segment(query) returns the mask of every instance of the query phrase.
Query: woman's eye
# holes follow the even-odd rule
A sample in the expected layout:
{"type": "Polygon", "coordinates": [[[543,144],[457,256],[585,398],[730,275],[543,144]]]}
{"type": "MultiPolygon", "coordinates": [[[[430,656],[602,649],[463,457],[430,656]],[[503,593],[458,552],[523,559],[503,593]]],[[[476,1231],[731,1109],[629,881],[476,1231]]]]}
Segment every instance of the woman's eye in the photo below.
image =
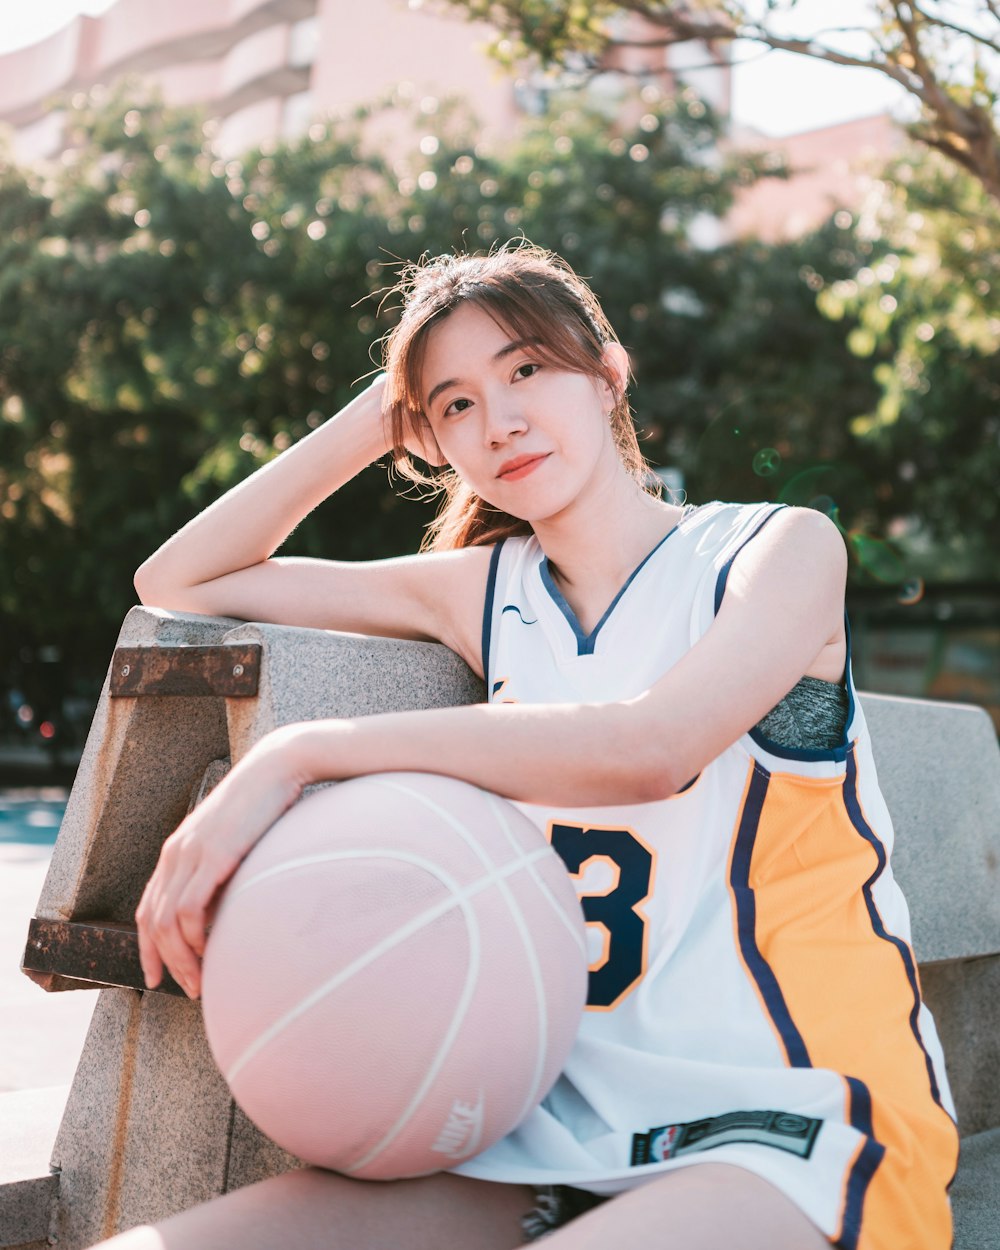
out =
{"type": "Polygon", "coordinates": [[[516,376],[523,378],[527,378],[532,376],[538,371],[540,367],[537,363],[530,362],[526,362],[517,367],[516,376]]]}
{"type": "Polygon", "coordinates": [[[470,400],[459,398],[451,402],[444,411],[445,416],[453,415],[465,411],[470,405],[470,400]]]}

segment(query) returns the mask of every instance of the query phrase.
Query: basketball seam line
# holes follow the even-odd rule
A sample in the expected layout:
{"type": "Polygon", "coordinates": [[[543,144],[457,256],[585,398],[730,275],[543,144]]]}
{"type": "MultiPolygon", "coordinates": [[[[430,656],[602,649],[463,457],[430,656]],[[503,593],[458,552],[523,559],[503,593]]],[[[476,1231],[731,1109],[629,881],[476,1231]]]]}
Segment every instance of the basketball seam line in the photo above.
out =
{"type": "MultiPolygon", "coordinates": [[[[510,909],[517,912],[525,953],[531,968],[535,990],[539,1024],[539,1038],[536,1050],[534,1071],[529,1091],[514,1122],[519,1124],[537,1102],[548,1051],[549,1037],[548,1005],[545,998],[542,975],[533,941],[529,940],[523,914],[508,889],[502,888],[510,909]]],[[[487,794],[487,800],[508,842],[518,850],[517,843],[511,831],[504,812],[491,795],[487,794]]],[[[538,875],[528,870],[539,884],[538,875]]]]}
{"type": "MultiPolygon", "coordinates": [[[[530,971],[538,1022],[538,1032],[534,1066],[527,1094],[514,1123],[519,1123],[537,1101],[547,1053],[549,1030],[548,1008],[541,971],[530,930],[523,913],[512,893],[504,881],[498,880],[498,889],[514,921],[530,971]]],[[[486,868],[494,868],[489,856],[468,830],[430,797],[412,789],[401,782],[380,779],[377,784],[405,795],[431,809],[465,839],[486,868]]],[[[481,791],[504,837],[515,853],[523,856],[524,851],[512,833],[498,798],[488,791],[481,791]]],[[[540,876],[528,865],[528,871],[537,886],[541,884],[540,876]]],[[[473,1153],[466,1145],[467,1154],[473,1153]]]]}
{"type": "MultiPolygon", "coordinates": [[[[549,1030],[548,1012],[541,971],[529,927],[516,900],[503,879],[497,879],[497,887],[507,906],[519,934],[531,973],[538,1021],[538,1043],[535,1053],[535,1063],[529,1090],[514,1123],[519,1123],[537,1101],[547,1053],[549,1030]]],[[[466,827],[433,799],[399,781],[372,777],[373,783],[402,795],[432,811],[458,834],[488,870],[495,871],[495,867],[483,848],[466,827]]],[[[549,888],[534,867],[534,861],[553,851],[549,843],[524,866],[544,898],[554,910],[583,954],[586,949],[585,944],[573,930],[568,918],[558,905],[549,888]]],[[[516,853],[523,855],[523,850],[512,833],[503,808],[503,801],[491,792],[476,787],[484,797],[506,840],[516,853]]],[[[380,1144],[350,1170],[355,1170],[371,1160],[380,1148],[380,1144]]],[[[383,1141],[387,1144],[403,1125],[398,1125],[383,1141]]],[[[466,1156],[476,1153],[466,1145],[466,1156]]]]}
{"type": "MultiPolygon", "coordinates": [[[[450,898],[417,916],[389,938],[375,946],[309,995],[275,1022],[251,1044],[226,1072],[226,1079],[229,1083],[248,1062],[297,1018],[365,966],[456,906],[463,907],[468,900],[495,883],[497,875],[509,876],[546,852],[544,847],[528,858],[506,866],[499,874],[481,879],[468,887],[458,888],[456,882],[431,862],[406,853],[382,851],[382,856],[408,862],[424,868],[452,891],[450,898]]],[[[333,852],[319,856],[303,857],[262,873],[243,885],[237,893],[291,866],[303,866],[335,860],[369,858],[373,851],[333,852]]]]}
{"type": "MultiPolygon", "coordinates": [[[[547,1014],[537,961],[527,935],[527,927],[523,915],[514,903],[504,878],[508,873],[497,874],[497,869],[471,832],[448,811],[428,796],[398,781],[391,781],[383,777],[373,780],[375,784],[403,795],[432,812],[463,839],[487,871],[493,874],[499,892],[507,904],[526,950],[530,947],[529,965],[534,983],[539,1022],[544,1035],[547,1014]]],[[[456,1007],[448,1033],[430,1070],[399,1121],[361,1160],[356,1162],[348,1171],[356,1171],[367,1164],[391,1143],[412,1116],[440,1068],[467,1013],[471,995],[471,988],[456,1007]]],[[[523,848],[514,843],[514,851],[521,856],[520,863],[529,867],[532,860],[546,855],[552,849],[546,846],[526,859],[523,848]]],[[[465,1157],[478,1153],[479,1136],[466,1143],[465,1157]]],[[[490,803],[489,792],[481,791],[490,803]]],[[[536,1077],[532,1088],[537,1089],[538,1081],[536,1077]]]]}

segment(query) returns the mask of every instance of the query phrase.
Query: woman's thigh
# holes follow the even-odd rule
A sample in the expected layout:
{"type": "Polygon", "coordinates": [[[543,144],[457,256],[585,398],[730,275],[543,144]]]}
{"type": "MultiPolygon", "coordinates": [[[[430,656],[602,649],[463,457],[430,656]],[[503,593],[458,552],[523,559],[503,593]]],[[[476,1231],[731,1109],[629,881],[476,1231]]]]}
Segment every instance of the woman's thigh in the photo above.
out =
{"type": "Polygon", "coordinates": [[[499,1184],[443,1173],[427,1177],[385,1183],[355,1180],[316,1169],[303,1169],[265,1180],[185,1211],[155,1226],[139,1227],[102,1244],[105,1250],[389,1250],[436,1250],[457,1245],[464,1250],[512,1250],[525,1240],[519,1219],[534,1206],[533,1190],[527,1186],[499,1184]]]}
{"type": "Polygon", "coordinates": [[[647,1250],[796,1250],[830,1250],[830,1242],[784,1193],[754,1174],[732,1165],[704,1163],[670,1172],[653,1181],[615,1197],[540,1240],[546,1250],[607,1250],[607,1246],[640,1246],[647,1250]]]}

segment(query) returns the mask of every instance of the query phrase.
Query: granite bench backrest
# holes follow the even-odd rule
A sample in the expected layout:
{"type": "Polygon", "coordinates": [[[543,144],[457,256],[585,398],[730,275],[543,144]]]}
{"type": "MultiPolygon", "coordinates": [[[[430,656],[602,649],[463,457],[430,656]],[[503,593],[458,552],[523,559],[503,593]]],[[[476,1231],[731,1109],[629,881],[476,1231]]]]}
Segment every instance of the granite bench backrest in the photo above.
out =
{"type": "MultiPolygon", "coordinates": [[[[163,840],[179,822],[213,760],[239,759],[266,731],[293,721],[481,701],[482,685],[453,653],[437,645],[174,614],[141,608],[128,614],[118,645],[143,647],[260,645],[260,676],[254,698],[201,694],[101,698],[36,914],[54,922],[101,920],[128,925],[163,840]]],[[[962,1129],[967,1134],[1000,1125],[1000,757],[992,724],[979,708],[862,695],[882,784],[896,828],[895,871],[909,900],[922,985],[941,1032],[962,1129]]],[[[235,1110],[207,1052],[197,1003],[115,988],[102,993],[52,1159],[61,1172],[56,1232],[69,1248],[153,1219],[295,1164],[267,1141],[235,1110]]],[[[76,989],[82,982],[54,974],[43,981],[49,989],[76,989]]]]}

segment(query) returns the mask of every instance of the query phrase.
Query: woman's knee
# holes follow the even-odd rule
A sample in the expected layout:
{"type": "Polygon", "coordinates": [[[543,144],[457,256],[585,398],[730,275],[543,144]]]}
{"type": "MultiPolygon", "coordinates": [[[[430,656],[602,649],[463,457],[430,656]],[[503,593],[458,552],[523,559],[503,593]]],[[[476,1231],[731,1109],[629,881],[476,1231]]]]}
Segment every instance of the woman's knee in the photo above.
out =
{"type": "Polygon", "coordinates": [[[363,1181],[315,1168],[300,1168],[239,1189],[177,1214],[156,1225],[134,1229],[102,1245],[101,1250],[275,1250],[381,1250],[388,1245],[406,1245],[409,1250],[440,1250],[440,1246],[460,1243],[471,1250],[509,1250],[523,1241],[520,1218],[531,1209],[533,1194],[530,1187],[475,1180],[448,1173],[388,1182],[363,1181]]]}
{"type": "Polygon", "coordinates": [[[829,1250],[829,1241],[790,1198],[756,1174],[729,1164],[705,1162],[671,1171],[621,1195],[584,1215],[546,1239],[546,1250],[587,1250],[608,1244],[681,1245],[687,1250],[727,1250],[738,1245],[742,1250],[829,1250]],[[669,1230],[669,1239],[664,1241],[664,1230],[669,1230]]]}

